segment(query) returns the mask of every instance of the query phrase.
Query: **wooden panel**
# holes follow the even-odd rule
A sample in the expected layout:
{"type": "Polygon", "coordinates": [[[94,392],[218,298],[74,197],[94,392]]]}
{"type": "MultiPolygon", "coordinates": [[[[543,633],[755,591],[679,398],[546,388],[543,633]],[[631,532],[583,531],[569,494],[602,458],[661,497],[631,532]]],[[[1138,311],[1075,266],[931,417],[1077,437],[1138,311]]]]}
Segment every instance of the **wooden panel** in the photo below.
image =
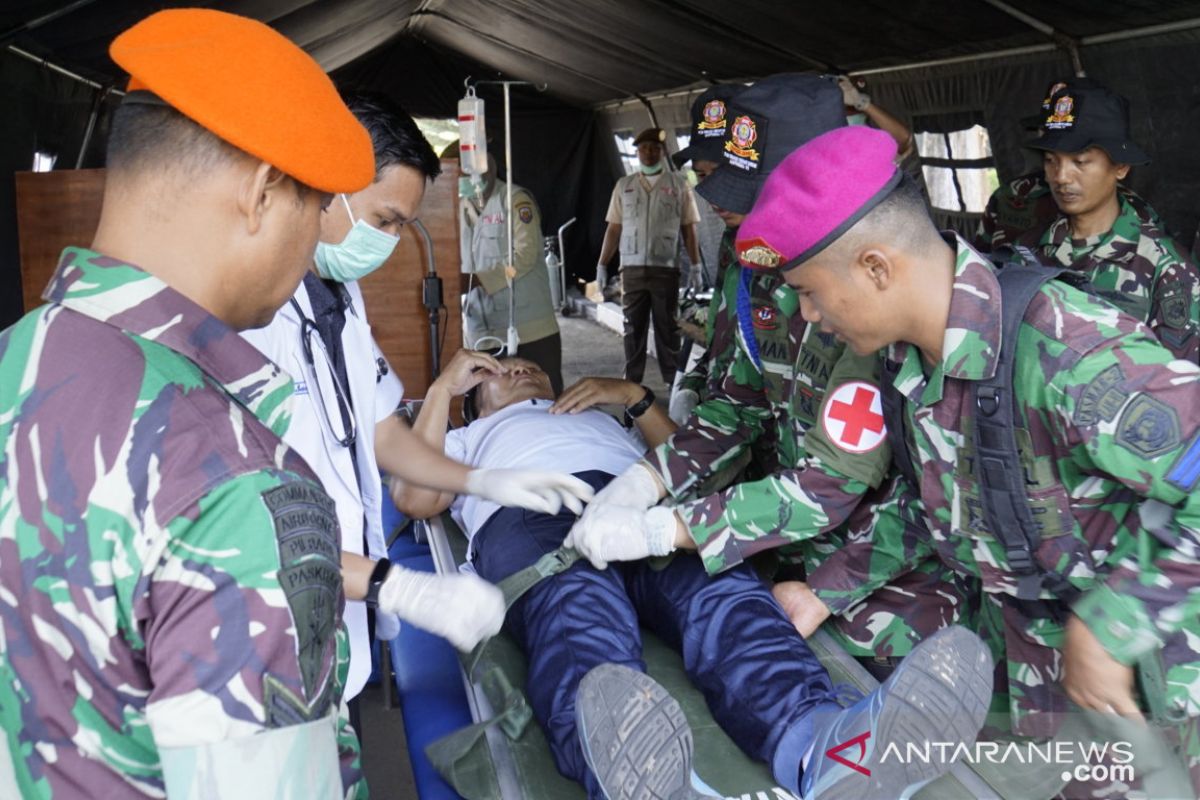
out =
{"type": "MultiPolygon", "coordinates": [[[[104,184],[104,169],[90,170],[67,170],[44,173],[25,172],[16,174],[17,208],[24,306],[27,311],[41,304],[40,296],[55,268],[63,248],[69,245],[86,246],[91,242],[98,223],[104,184]]],[[[377,342],[404,383],[406,397],[422,397],[431,379],[428,316],[422,304],[422,280],[426,267],[425,246],[418,233],[409,227],[388,263],[361,283],[367,310],[377,342]]],[[[433,240],[437,270],[444,282],[444,357],[452,355],[461,345],[461,320],[459,300],[459,258],[457,222],[458,160],[443,161],[443,175],[427,189],[420,215],[433,240]]]]}
{"type": "Polygon", "coordinates": [[[17,220],[24,308],[26,312],[42,304],[41,295],[48,284],[64,248],[68,246],[86,246],[91,243],[98,225],[104,185],[104,169],[55,171],[42,173],[19,172],[15,175],[17,220]]]}
{"type": "MultiPolygon", "coordinates": [[[[422,281],[426,268],[425,245],[416,230],[408,227],[403,232],[400,243],[388,263],[362,281],[361,285],[373,333],[381,349],[404,383],[406,397],[418,398],[423,396],[431,380],[430,334],[427,314],[422,303],[422,281]]],[[[443,300],[448,312],[442,315],[444,332],[443,363],[461,347],[462,336],[459,292],[460,256],[458,243],[457,184],[459,175],[458,160],[442,160],[442,175],[428,187],[420,211],[420,218],[433,240],[436,270],[443,281],[443,300]]]]}

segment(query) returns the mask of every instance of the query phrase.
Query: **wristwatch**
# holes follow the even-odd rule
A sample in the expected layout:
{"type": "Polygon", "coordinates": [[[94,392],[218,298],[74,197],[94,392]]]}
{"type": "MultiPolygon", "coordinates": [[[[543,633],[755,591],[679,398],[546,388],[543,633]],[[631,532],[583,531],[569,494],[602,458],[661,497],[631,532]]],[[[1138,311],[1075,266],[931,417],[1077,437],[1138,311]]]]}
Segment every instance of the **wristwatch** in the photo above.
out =
{"type": "Polygon", "coordinates": [[[625,413],[627,424],[631,425],[633,420],[642,416],[650,407],[656,399],[654,394],[649,388],[642,386],[641,388],[646,392],[641,400],[631,406],[627,406],[625,413]]]}
{"type": "Polygon", "coordinates": [[[388,558],[380,558],[376,563],[368,580],[368,586],[364,601],[369,606],[373,608],[378,605],[379,595],[381,588],[389,573],[392,565],[388,558]]]}

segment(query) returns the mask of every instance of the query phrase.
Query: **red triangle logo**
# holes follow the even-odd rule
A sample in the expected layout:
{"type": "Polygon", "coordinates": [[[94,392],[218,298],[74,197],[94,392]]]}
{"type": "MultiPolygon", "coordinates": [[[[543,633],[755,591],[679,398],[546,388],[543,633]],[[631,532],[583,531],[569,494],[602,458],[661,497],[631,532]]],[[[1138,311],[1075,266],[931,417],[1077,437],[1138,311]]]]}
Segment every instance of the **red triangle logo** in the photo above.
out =
{"type": "Polygon", "coordinates": [[[825,754],[830,758],[866,776],[871,776],[870,770],[860,765],[866,753],[866,743],[871,734],[867,731],[827,750],[825,754]],[[855,762],[851,762],[839,753],[855,745],[859,746],[859,753],[855,762]]]}

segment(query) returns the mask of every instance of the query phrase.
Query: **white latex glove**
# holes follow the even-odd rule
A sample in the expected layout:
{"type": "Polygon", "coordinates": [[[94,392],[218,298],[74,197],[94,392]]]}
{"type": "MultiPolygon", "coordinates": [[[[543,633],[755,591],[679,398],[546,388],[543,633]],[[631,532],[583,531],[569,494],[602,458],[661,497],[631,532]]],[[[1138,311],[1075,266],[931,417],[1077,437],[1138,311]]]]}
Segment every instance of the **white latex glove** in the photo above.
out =
{"type": "Polygon", "coordinates": [[[572,528],[563,544],[574,548],[598,569],[605,569],[609,561],[629,561],[670,554],[674,549],[677,519],[673,508],[657,506],[648,510],[616,505],[594,505],[572,528]]]}
{"type": "Polygon", "coordinates": [[[390,641],[400,634],[401,624],[398,618],[393,614],[384,612],[377,608],[375,614],[375,638],[382,641],[390,641]]]}
{"type": "Polygon", "coordinates": [[[577,515],[583,512],[583,503],[592,500],[594,492],[591,486],[579,479],[563,473],[527,470],[497,469],[476,469],[467,474],[466,493],[484,498],[502,506],[519,507],[547,514],[557,514],[564,505],[577,515]]]}
{"type": "Polygon", "coordinates": [[[460,651],[467,652],[481,641],[498,633],[504,621],[505,609],[502,592],[495,586],[472,574],[437,575],[403,568],[397,565],[392,567],[380,589],[378,607],[417,627],[445,638],[460,651]]]}
{"type": "Polygon", "coordinates": [[[871,99],[868,94],[858,89],[849,78],[845,76],[841,76],[837,80],[838,85],[841,90],[843,95],[844,105],[852,107],[857,111],[862,112],[870,105],[871,99]]]}
{"type": "Polygon", "coordinates": [[[651,471],[650,467],[641,462],[636,462],[599,491],[591,502],[585,514],[591,514],[596,507],[603,505],[612,505],[632,507],[641,510],[648,509],[656,505],[663,495],[658,479],[651,471]]]}
{"type": "Polygon", "coordinates": [[[669,418],[680,426],[684,425],[699,402],[698,394],[690,389],[680,389],[672,395],[669,405],[669,418]]]}

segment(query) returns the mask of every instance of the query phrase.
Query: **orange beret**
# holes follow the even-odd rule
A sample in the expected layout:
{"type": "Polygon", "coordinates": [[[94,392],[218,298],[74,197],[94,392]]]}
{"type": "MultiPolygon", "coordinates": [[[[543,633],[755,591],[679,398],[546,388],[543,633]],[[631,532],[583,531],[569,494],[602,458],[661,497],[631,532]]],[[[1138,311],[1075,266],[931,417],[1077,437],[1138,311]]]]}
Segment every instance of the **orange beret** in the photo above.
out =
{"type": "Polygon", "coordinates": [[[208,9],[172,9],[154,13],[119,35],[110,46],[110,56],[131,75],[129,90],[149,90],[178,111],[233,146],[272,165],[302,183],[321,191],[353,193],[368,186],[375,176],[374,150],[368,133],[346,107],[328,76],[301,48],[267,25],[241,16],[208,9]]]}

